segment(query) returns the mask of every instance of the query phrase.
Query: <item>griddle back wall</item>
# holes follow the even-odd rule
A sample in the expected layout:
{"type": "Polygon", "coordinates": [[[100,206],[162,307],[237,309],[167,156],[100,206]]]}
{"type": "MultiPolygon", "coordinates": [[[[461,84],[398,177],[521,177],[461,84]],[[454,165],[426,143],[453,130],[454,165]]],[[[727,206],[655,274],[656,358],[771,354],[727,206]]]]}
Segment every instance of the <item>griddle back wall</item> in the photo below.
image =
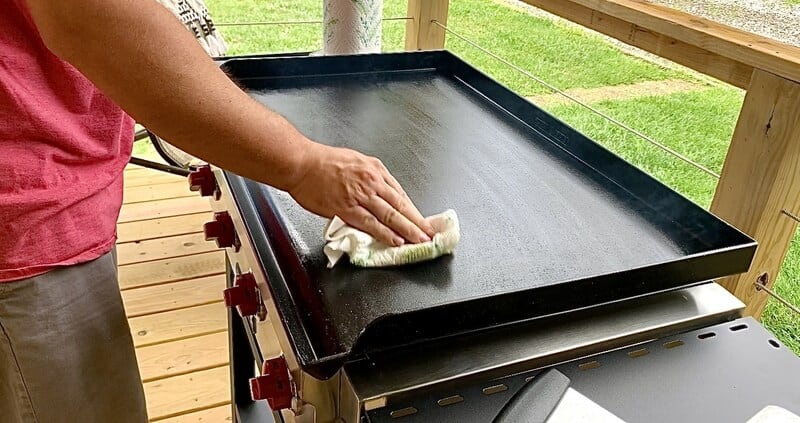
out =
{"type": "Polygon", "coordinates": [[[663,196],[664,189],[671,189],[548,113],[525,100],[509,89],[492,80],[482,73],[446,51],[429,52],[370,55],[364,60],[339,57],[315,57],[313,66],[298,60],[276,62],[272,60],[228,60],[223,66],[227,73],[247,89],[256,91],[329,85],[337,80],[344,83],[353,81],[374,82],[391,80],[416,79],[422,75],[445,76],[462,83],[473,91],[469,94],[506,112],[508,116],[507,122],[515,125],[522,131],[532,130],[542,137],[560,146],[575,159],[596,170],[601,183],[611,180],[640,200],[642,205],[669,219],[688,235],[709,248],[752,242],[746,235],[733,230],[723,221],[711,220],[697,213],[695,205],[681,196],[663,196]]]}

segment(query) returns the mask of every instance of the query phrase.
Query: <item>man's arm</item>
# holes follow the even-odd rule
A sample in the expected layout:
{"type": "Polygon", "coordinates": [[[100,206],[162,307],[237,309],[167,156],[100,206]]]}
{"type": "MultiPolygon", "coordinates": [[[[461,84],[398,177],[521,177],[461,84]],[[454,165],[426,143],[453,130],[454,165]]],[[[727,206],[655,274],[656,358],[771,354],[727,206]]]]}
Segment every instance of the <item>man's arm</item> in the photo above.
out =
{"type": "Polygon", "coordinates": [[[386,243],[397,245],[403,241],[398,235],[412,242],[426,241],[433,231],[380,161],[349,150],[333,148],[312,142],[282,117],[253,100],[226,76],[171,13],[153,0],[27,0],[33,18],[46,45],[57,55],[74,66],[130,115],[169,142],[195,156],[241,175],[289,192],[306,209],[326,217],[338,214],[348,223],[374,235],[386,243]]]}

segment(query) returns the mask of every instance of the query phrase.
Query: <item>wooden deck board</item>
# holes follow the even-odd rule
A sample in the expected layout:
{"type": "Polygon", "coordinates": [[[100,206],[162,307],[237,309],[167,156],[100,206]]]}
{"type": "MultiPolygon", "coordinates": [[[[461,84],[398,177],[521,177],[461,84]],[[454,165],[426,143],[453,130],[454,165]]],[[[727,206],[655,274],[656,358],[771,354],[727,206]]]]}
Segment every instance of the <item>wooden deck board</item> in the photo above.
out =
{"type": "Polygon", "coordinates": [[[144,383],[145,395],[147,399],[148,413],[151,421],[167,418],[224,405],[230,402],[229,382],[230,372],[229,367],[226,366],[144,383]]]}
{"type": "Polygon", "coordinates": [[[231,406],[228,404],[210,409],[183,415],[163,420],[160,421],[163,423],[208,423],[212,422],[215,423],[232,421],[231,414],[231,406]]]}
{"type": "Polygon", "coordinates": [[[199,213],[138,221],[118,224],[117,230],[118,234],[118,243],[132,242],[151,239],[202,232],[204,223],[211,220],[212,215],[209,211],[199,213]]]}
{"type": "Polygon", "coordinates": [[[186,183],[186,178],[177,175],[151,170],[149,169],[145,171],[129,173],[125,173],[125,178],[124,185],[125,189],[141,186],[145,186],[161,184],[182,182],[186,183]]]}
{"type": "Polygon", "coordinates": [[[145,382],[227,365],[229,361],[228,348],[228,335],[226,331],[214,334],[205,335],[167,343],[138,348],[136,352],[142,378],[145,382]]]}
{"type": "Polygon", "coordinates": [[[211,212],[211,206],[208,199],[200,196],[194,196],[192,197],[174,198],[161,200],[135,203],[126,205],[122,209],[118,219],[118,223],[132,222],[157,218],[190,214],[194,214],[200,212],[211,212]]]}
{"type": "Polygon", "coordinates": [[[142,202],[175,198],[190,197],[199,197],[198,193],[189,190],[188,183],[184,180],[162,184],[141,186],[131,187],[124,190],[123,200],[123,204],[129,204],[142,202]]]}
{"type": "Polygon", "coordinates": [[[168,423],[221,422],[231,421],[227,321],[226,309],[221,301],[225,282],[224,253],[212,242],[205,242],[201,226],[210,219],[209,201],[188,190],[185,178],[136,166],[130,166],[126,168],[124,201],[118,225],[119,284],[128,316],[144,386],[151,420],[168,423]]]}
{"type": "Polygon", "coordinates": [[[118,261],[118,265],[125,265],[163,259],[190,255],[218,250],[215,243],[206,241],[203,233],[197,233],[164,238],[119,244],[117,247],[118,261]]]}
{"type": "Polygon", "coordinates": [[[124,169],[125,175],[127,175],[132,172],[143,170],[152,171],[152,170],[140,165],[128,163],[124,169]]]}
{"type": "Polygon", "coordinates": [[[188,308],[218,302],[223,299],[222,292],[225,288],[225,274],[165,284],[122,291],[122,296],[126,311],[129,318],[188,308]]]}
{"type": "Polygon", "coordinates": [[[126,265],[119,267],[119,283],[122,290],[132,289],[137,287],[157,285],[174,281],[197,278],[220,274],[224,274],[225,256],[224,251],[213,251],[205,253],[126,265]]]}
{"type": "Polygon", "coordinates": [[[135,346],[139,347],[167,342],[220,332],[227,330],[227,318],[225,305],[221,302],[179,310],[138,317],[130,318],[129,323],[135,346]]]}

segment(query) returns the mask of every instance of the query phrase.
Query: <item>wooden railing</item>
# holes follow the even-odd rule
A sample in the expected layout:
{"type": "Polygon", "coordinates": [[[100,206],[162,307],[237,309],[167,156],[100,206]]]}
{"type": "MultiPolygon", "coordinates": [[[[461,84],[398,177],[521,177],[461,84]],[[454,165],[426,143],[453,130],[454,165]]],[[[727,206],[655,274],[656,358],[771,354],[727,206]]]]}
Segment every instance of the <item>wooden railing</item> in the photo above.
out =
{"type": "MultiPolygon", "coordinates": [[[[637,0],[522,0],[531,5],[733,85],[747,90],[711,207],[712,212],[757,240],[759,246],[750,270],[746,273],[721,280],[723,286],[747,304],[746,314],[760,317],[767,300],[766,294],[755,290],[755,282],[766,274],[766,287],[771,287],[779,272],[798,223],[782,211],[800,212],[800,49],[679,11],[637,0]]],[[[406,39],[406,50],[443,49],[445,44],[448,9],[449,0],[409,0],[406,39]]]]}

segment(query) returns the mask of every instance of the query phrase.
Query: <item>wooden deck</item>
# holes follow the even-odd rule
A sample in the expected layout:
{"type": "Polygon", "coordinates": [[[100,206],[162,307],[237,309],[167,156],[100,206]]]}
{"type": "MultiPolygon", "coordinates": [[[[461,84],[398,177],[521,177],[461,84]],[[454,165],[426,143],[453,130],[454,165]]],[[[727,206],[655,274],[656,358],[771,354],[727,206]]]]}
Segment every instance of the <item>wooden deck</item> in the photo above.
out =
{"type": "Polygon", "coordinates": [[[125,172],[124,202],[118,224],[118,239],[119,282],[137,353],[151,420],[168,423],[207,422],[230,421],[230,405],[226,309],[222,301],[222,291],[225,287],[224,254],[215,244],[204,241],[201,225],[210,218],[209,200],[189,191],[185,178],[130,165],[125,172]]]}

